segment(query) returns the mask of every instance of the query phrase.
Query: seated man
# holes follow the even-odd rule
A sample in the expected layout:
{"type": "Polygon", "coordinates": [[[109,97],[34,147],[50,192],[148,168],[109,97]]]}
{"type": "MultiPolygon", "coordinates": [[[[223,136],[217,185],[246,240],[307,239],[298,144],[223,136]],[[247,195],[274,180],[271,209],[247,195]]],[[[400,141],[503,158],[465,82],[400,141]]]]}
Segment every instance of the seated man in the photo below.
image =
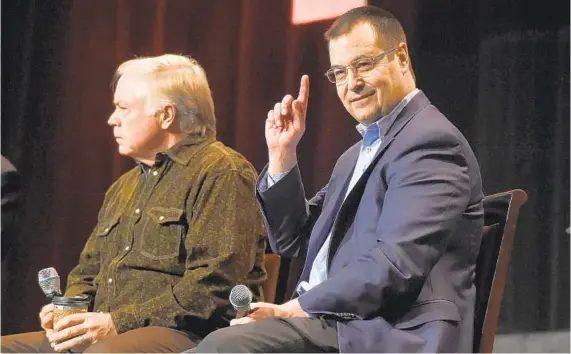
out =
{"type": "Polygon", "coordinates": [[[1,158],[1,240],[1,260],[5,260],[14,243],[16,236],[15,231],[17,231],[16,226],[19,213],[21,195],[21,180],[19,172],[7,158],[2,155],[1,158]]]}
{"type": "Polygon", "coordinates": [[[2,352],[64,352],[68,350],[85,350],[89,352],[176,352],[194,346],[195,342],[217,328],[226,326],[233,313],[227,299],[231,288],[238,283],[249,285],[257,296],[261,294],[260,284],[265,277],[263,258],[265,247],[265,230],[255,195],[256,170],[244,157],[216,140],[214,106],[205,72],[195,60],[175,55],[135,59],[124,63],[117,69],[114,99],[115,110],[108,120],[118,145],[119,153],[133,158],[138,165],[119,178],[108,191],[98,217],[98,223],[80,255],[79,263],[69,274],[65,296],[87,294],[93,297],[92,312],[68,316],[52,324],[52,305],[45,306],[39,314],[44,331],[2,337],[2,352]]]}
{"type": "Polygon", "coordinates": [[[332,67],[326,73],[346,109],[358,122],[357,130],[363,135],[363,140],[347,150],[339,159],[326,186],[311,201],[306,201],[297,163],[296,148],[304,132],[309,91],[309,77],[303,76],[298,98],[287,95],[268,114],[265,133],[269,152],[269,163],[258,184],[259,200],[265,214],[271,248],[282,255],[305,255],[305,264],[297,289],[298,297],[282,305],[259,303],[252,306],[255,310],[247,316],[234,320],[231,327],[212,332],[196,348],[197,352],[466,352],[472,351],[475,291],[473,281],[483,224],[482,194],[480,172],[475,156],[465,138],[416,86],[411,66],[405,34],[398,20],[388,12],[371,5],[350,10],[334,22],[326,34],[332,67]]]}

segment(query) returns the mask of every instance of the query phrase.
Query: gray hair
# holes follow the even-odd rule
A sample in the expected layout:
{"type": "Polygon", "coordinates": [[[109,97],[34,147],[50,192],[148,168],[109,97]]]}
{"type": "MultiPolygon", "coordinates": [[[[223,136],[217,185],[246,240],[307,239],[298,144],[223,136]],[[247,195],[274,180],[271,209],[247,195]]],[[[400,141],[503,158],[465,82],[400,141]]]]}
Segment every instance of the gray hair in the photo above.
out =
{"type": "Polygon", "coordinates": [[[180,55],[166,54],[158,57],[143,57],[130,60],[123,63],[119,66],[115,74],[113,83],[114,89],[118,80],[123,76],[142,77],[147,84],[143,94],[147,97],[146,110],[149,114],[155,114],[169,104],[176,106],[177,119],[181,131],[188,134],[205,135],[216,135],[216,121],[212,96],[205,71],[196,60],[180,55]]]}

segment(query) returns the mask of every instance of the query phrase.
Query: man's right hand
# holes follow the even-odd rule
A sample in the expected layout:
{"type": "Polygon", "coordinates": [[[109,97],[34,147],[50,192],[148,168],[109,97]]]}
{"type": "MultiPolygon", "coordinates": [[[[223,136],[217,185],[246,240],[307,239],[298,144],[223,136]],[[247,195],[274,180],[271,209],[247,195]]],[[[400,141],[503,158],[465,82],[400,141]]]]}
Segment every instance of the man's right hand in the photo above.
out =
{"type": "Polygon", "coordinates": [[[53,329],[53,311],[54,307],[51,303],[49,304],[44,306],[41,310],[39,314],[39,315],[41,326],[46,332],[51,332],[53,329]]]}
{"type": "Polygon", "coordinates": [[[276,103],[273,109],[268,112],[265,128],[265,134],[269,155],[269,161],[268,174],[275,175],[287,171],[294,167],[297,162],[296,151],[296,147],[304,133],[309,93],[309,76],[303,75],[301,79],[299,94],[295,100],[291,95],[285,95],[281,102],[276,103]]]}

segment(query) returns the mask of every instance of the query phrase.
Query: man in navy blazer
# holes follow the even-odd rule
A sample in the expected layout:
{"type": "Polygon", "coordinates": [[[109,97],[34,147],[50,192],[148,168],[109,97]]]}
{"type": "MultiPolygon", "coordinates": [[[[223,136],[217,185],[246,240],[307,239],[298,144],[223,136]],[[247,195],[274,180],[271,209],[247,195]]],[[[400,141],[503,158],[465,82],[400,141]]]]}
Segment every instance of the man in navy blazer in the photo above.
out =
{"type": "Polygon", "coordinates": [[[468,352],[472,350],[474,307],[475,300],[474,273],[483,225],[482,191],[480,172],[474,153],[464,137],[415,85],[405,34],[398,20],[388,12],[370,5],[349,11],[336,20],[326,34],[332,66],[327,73],[347,111],[358,121],[363,140],[348,149],[338,160],[328,184],[312,199],[307,202],[297,164],[296,147],[304,132],[310,78],[303,76],[298,98],[287,95],[269,113],[266,122],[266,138],[269,151],[269,164],[261,175],[258,186],[258,198],[264,212],[272,250],[284,256],[305,255],[306,262],[297,288],[298,297],[282,305],[259,303],[252,304],[253,311],[247,316],[232,321],[232,326],[212,333],[196,348],[197,352],[318,352],[468,352]]]}

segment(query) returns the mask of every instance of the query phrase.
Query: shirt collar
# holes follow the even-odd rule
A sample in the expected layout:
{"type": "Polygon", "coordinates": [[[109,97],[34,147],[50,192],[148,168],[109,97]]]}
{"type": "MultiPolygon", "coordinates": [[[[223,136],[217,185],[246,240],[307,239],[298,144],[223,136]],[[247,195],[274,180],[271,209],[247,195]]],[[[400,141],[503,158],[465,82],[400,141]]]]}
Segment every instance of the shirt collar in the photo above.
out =
{"type": "MultiPolygon", "coordinates": [[[[188,149],[189,146],[197,146],[206,143],[212,142],[216,139],[214,135],[206,136],[189,135],[179,142],[164,152],[157,153],[155,156],[155,161],[154,166],[159,167],[169,159],[179,164],[187,165],[191,158],[196,153],[197,149],[188,149]]],[[[142,173],[147,174],[151,167],[139,161],[136,161],[137,165],[141,168],[142,173]]]]}
{"type": "MultiPolygon", "coordinates": [[[[155,162],[153,166],[156,167],[160,167],[167,159],[168,161],[168,156],[164,153],[157,153],[155,157],[155,162]]],[[[143,175],[147,176],[148,174],[151,170],[152,166],[150,166],[140,161],[136,160],[135,161],[136,163],[139,167],[140,168],[143,175]]]]}
{"type": "MultiPolygon", "coordinates": [[[[381,132],[381,136],[385,134],[382,129],[382,123],[393,120],[403,109],[412,99],[420,90],[415,88],[402,99],[388,114],[382,117],[373,123],[378,125],[381,132]]],[[[363,138],[367,130],[367,126],[361,123],[356,126],[357,130],[363,138]]]]}
{"type": "Polygon", "coordinates": [[[190,135],[166,151],[165,154],[171,159],[177,163],[187,165],[190,160],[197,151],[197,149],[190,149],[187,147],[193,146],[197,146],[205,144],[210,144],[216,140],[215,135],[202,136],[190,135]]]}

